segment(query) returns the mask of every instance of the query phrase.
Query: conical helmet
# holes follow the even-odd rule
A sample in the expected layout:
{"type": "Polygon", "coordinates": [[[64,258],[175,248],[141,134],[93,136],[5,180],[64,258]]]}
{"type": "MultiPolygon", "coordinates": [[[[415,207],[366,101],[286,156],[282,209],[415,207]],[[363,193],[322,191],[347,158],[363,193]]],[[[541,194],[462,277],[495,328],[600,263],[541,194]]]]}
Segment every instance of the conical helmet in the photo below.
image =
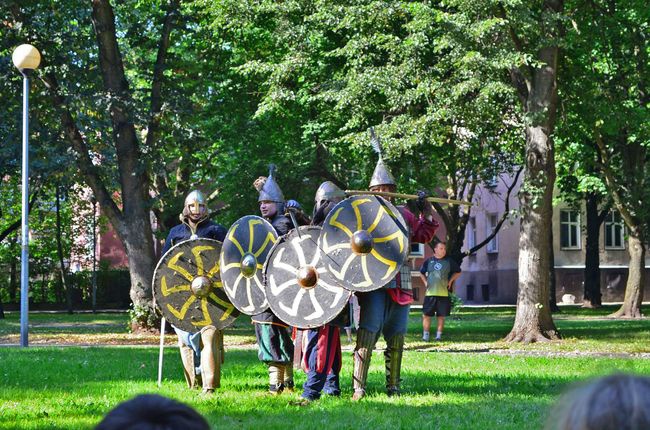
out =
{"type": "Polygon", "coordinates": [[[280,203],[285,202],[283,194],[274,177],[276,166],[272,164],[269,167],[269,175],[266,179],[259,193],[258,201],[270,201],[280,203]]]}
{"type": "Polygon", "coordinates": [[[381,185],[396,185],[395,179],[386,166],[383,160],[383,149],[380,141],[373,128],[370,128],[371,141],[372,147],[379,157],[369,185],[370,188],[381,185]]]}
{"type": "Polygon", "coordinates": [[[315,196],[315,202],[318,204],[321,200],[334,201],[339,201],[345,198],[347,194],[331,181],[326,181],[321,184],[318,189],[315,196]]]}

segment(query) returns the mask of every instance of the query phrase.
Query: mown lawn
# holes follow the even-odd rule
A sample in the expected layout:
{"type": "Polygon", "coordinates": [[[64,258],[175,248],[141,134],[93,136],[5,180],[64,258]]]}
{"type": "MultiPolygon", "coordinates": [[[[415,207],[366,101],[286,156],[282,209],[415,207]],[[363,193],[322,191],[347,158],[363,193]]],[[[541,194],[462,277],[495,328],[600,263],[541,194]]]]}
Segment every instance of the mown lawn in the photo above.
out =
{"type": "MultiPolygon", "coordinates": [[[[208,418],[214,428],[303,429],[399,429],[498,428],[502,429],[541,428],[551,405],[566,386],[578,380],[619,371],[650,374],[650,320],[621,321],[602,318],[608,311],[588,312],[575,308],[567,308],[555,318],[566,340],[538,345],[511,345],[500,342],[511,326],[515,308],[465,308],[456,319],[450,319],[444,343],[425,343],[420,341],[419,313],[412,313],[403,368],[403,397],[390,399],[383,394],[383,358],[381,350],[375,352],[369,379],[369,397],[360,403],[351,403],[351,346],[344,342],[343,397],[328,398],[304,408],[292,406],[289,402],[298,398],[300,392],[274,397],[265,396],[266,372],[250,344],[254,336],[248,320],[243,317],[227,335],[227,352],[220,391],[210,398],[204,398],[184,387],[177,350],[171,345],[165,350],[164,382],[161,389],[156,386],[157,346],[32,346],[26,349],[0,347],[0,428],[33,429],[60,428],[92,428],[104,414],[118,403],[140,393],[159,393],[190,404],[208,418]]],[[[37,314],[30,317],[30,341],[43,337],[46,343],[80,337],[86,340],[99,336],[110,341],[115,335],[121,344],[133,340],[126,331],[125,315],[61,315],[37,314]]],[[[8,320],[0,320],[0,344],[16,337],[16,315],[10,314],[8,320]]],[[[304,374],[296,372],[297,384],[304,382],[304,374]]],[[[168,335],[168,343],[174,344],[174,336],[168,335]]]]}

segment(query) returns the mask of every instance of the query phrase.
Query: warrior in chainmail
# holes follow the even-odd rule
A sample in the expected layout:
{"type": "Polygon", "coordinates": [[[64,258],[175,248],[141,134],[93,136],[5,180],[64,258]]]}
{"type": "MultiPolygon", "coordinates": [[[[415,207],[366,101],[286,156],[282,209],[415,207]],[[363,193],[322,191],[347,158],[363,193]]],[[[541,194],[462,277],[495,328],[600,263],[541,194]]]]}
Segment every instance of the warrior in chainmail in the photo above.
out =
{"type": "MultiPolygon", "coordinates": [[[[251,317],[252,321],[255,325],[255,332],[258,344],[258,358],[267,365],[269,376],[269,393],[274,394],[279,394],[284,390],[293,391],[294,386],[293,373],[293,366],[294,344],[291,336],[292,328],[278,318],[271,310],[267,310],[251,317]]],[[[271,166],[269,177],[260,177],[253,184],[259,193],[260,212],[265,219],[271,223],[280,237],[286,234],[294,227],[292,221],[285,213],[285,202],[283,194],[274,177],[274,166],[271,166]]],[[[297,206],[297,202],[290,201],[292,206],[297,206]]]]}
{"type": "MultiPolygon", "coordinates": [[[[356,293],[360,308],[360,318],[354,355],[354,366],[353,381],[354,391],[353,400],[359,400],[365,396],[368,371],[373,349],[381,333],[387,344],[385,352],[386,386],[388,396],[400,394],[400,376],[402,356],[410,306],[412,302],[411,270],[409,264],[404,264],[394,279],[379,289],[370,292],[356,293]]],[[[433,239],[438,223],[433,220],[433,209],[430,202],[425,200],[425,195],[421,191],[418,205],[422,213],[417,217],[404,206],[398,207],[407,224],[411,242],[428,243],[433,239]]],[[[381,142],[371,128],[371,142],[375,151],[379,154],[379,158],[368,188],[372,191],[395,192],[397,187],[394,178],[383,162],[381,142]]]]}
{"type": "MultiPolygon", "coordinates": [[[[203,393],[209,394],[220,387],[220,373],[223,356],[223,332],[208,324],[196,333],[190,333],[173,327],[178,336],[178,342],[186,380],[188,387],[192,388],[202,385],[203,393]]],[[[205,195],[198,190],[194,190],[186,197],[183,210],[179,217],[181,223],[171,229],[163,247],[163,255],[173,246],[185,240],[200,238],[208,238],[223,241],[227,232],[224,227],[208,219],[209,214],[205,195]]]]}

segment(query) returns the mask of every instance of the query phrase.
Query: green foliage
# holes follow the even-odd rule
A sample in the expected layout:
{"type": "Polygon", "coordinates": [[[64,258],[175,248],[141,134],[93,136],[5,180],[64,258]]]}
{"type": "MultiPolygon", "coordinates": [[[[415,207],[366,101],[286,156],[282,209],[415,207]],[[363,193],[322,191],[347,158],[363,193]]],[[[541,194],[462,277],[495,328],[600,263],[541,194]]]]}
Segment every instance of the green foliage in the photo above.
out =
{"type": "Polygon", "coordinates": [[[650,73],[650,43],[645,35],[650,21],[647,5],[637,1],[626,1],[615,5],[603,1],[590,2],[574,1],[567,6],[576,12],[572,14],[572,26],[568,32],[562,72],[565,77],[561,90],[561,96],[564,101],[558,129],[558,139],[561,143],[563,165],[572,170],[577,189],[594,191],[613,196],[617,207],[632,230],[645,229],[650,212],[647,183],[648,179],[647,148],[650,144],[647,77],[650,73]]]}
{"type": "Polygon", "coordinates": [[[456,314],[459,313],[462,308],[463,304],[463,300],[456,294],[452,292],[452,293],[449,294],[452,308],[451,310],[452,314],[456,314]]]}
{"type": "Polygon", "coordinates": [[[131,304],[127,312],[128,318],[127,328],[130,330],[137,328],[155,328],[160,326],[160,317],[155,309],[147,306],[142,306],[131,304]]]}

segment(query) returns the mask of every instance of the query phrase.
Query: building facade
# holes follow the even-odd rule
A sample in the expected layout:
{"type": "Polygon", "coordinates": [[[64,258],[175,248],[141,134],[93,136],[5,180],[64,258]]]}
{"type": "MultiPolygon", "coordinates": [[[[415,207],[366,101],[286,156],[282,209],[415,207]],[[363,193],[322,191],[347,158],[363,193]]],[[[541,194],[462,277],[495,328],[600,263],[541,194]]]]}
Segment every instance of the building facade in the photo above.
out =
{"type": "MultiPolygon", "coordinates": [[[[461,265],[463,273],[456,282],[455,291],[466,304],[516,304],[518,285],[518,256],[520,224],[516,211],[518,207],[517,191],[519,183],[510,197],[509,206],[512,214],[492,240],[485,246],[473,254],[465,257],[461,265]]],[[[553,245],[556,282],[556,298],[559,303],[565,294],[574,295],[576,303],[582,303],[584,291],[585,244],[585,205],[575,209],[561,201],[553,207],[553,245]]],[[[624,223],[617,211],[611,209],[600,228],[599,248],[602,302],[623,301],[627,277],[629,257],[624,223]]],[[[484,186],[477,191],[465,235],[464,250],[471,249],[474,245],[483,241],[492,231],[506,209],[505,199],[509,177],[494,182],[493,186],[484,186]]],[[[413,281],[417,303],[421,304],[424,288],[417,274],[423,259],[418,256],[413,256],[413,281]]],[[[424,259],[433,254],[428,244],[424,249],[424,259]]],[[[447,233],[440,228],[436,236],[443,241],[447,233]]],[[[650,258],[646,257],[646,272],[650,267],[650,258]]],[[[646,282],[650,284],[650,276],[646,276],[646,282]]]]}

